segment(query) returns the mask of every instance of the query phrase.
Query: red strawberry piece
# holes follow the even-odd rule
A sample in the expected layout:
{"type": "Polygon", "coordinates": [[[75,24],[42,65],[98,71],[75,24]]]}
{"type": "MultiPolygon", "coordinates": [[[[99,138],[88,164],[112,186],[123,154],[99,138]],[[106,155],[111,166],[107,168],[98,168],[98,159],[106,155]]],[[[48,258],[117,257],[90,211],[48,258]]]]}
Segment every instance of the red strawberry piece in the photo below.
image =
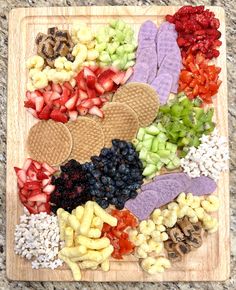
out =
{"type": "Polygon", "coordinates": [[[31,98],[34,98],[42,96],[42,93],[38,90],[36,90],[31,93],[31,98]]]}
{"type": "Polygon", "coordinates": [[[36,112],[41,112],[42,109],[44,104],[44,100],[43,97],[38,97],[36,98],[35,99],[35,104],[36,112]]]}
{"type": "Polygon", "coordinates": [[[107,80],[111,80],[112,77],[116,74],[113,70],[109,69],[107,69],[101,73],[98,77],[98,82],[102,84],[103,83],[107,81],[107,80]]]}
{"type": "Polygon", "coordinates": [[[24,183],[26,182],[27,178],[26,172],[22,169],[17,172],[17,176],[20,181],[24,183]]]}
{"type": "Polygon", "coordinates": [[[93,66],[89,66],[90,71],[91,69],[96,75],[95,71],[96,73],[96,71],[99,67],[96,65],[91,65],[93,66]]]}
{"type": "Polygon", "coordinates": [[[96,96],[96,91],[93,89],[87,88],[87,93],[90,99],[91,98],[95,98],[96,96]]]}
{"type": "Polygon", "coordinates": [[[51,182],[51,178],[47,178],[49,179],[43,179],[42,182],[42,187],[44,187],[50,183],[51,182]]]}
{"type": "Polygon", "coordinates": [[[54,174],[57,170],[57,169],[52,167],[48,164],[45,162],[43,163],[42,164],[42,168],[45,170],[43,171],[47,174],[48,172],[50,176],[51,175],[54,174]]]}
{"type": "Polygon", "coordinates": [[[101,118],[103,118],[104,114],[103,113],[97,106],[93,106],[93,107],[89,109],[88,113],[92,115],[95,115],[101,118]]]}
{"type": "Polygon", "coordinates": [[[21,169],[17,167],[14,167],[15,173],[17,174],[21,169]]]}
{"type": "Polygon", "coordinates": [[[125,75],[123,79],[120,84],[122,84],[122,85],[126,83],[133,73],[133,68],[131,67],[129,68],[128,69],[125,73],[125,75]]]}
{"type": "Polygon", "coordinates": [[[71,91],[66,87],[62,86],[62,94],[60,100],[61,105],[64,105],[69,99],[70,94],[71,96],[71,91]]]}
{"type": "Polygon", "coordinates": [[[31,100],[24,101],[24,107],[29,108],[35,109],[35,102],[34,102],[30,99],[31,100]]]}
{"type": "Polygon", "coordinates": [[[93,103],[93,105],[98,106],[102,105],[102,102],[100,98],[98,97],[94,98],[91,99],[91,100],[93,103]]]}
{"type": "Polygon", "coordinates": [[[50,116],[52,109],[49,105],[46,105],[39,114],[39,116],[38,114],[39,119],[43,120],[47,120],[51,117],[50,116]]]}
{"type": "Polygon", "coordinates": [[[34,166],[39,170],[40,168],[41,170],[41,166],[42,167],[40,163],[34,160],[33,161],[34,166]]]}
{"type": "Polygon", "coordinates": [[[37,173],[31,169],[29,169],[27,173],[27,175],[29,178],[29,179],[33,181],[37,181],[37,173]]]}
{"type": "Polygon", "coordinates": [[[83,73],[86,80],[88,77],[88,76],[92,76],[92,77],[96,78],[96,76],[92,70],[88,67],[84,67],[83,73]]]}
{"type": "Polygon", "coordinates": [[[44,100],[46,104],[50,105],[52,103],[51,98],[51,97],[53,93],[52,91],[45,91],[43,94],[44,100]]]}
{"type": "Polygon", "coordinates": [[[66,81],[68,82],[64,82],[63,85],[65,87],[71,91],[73,91],[73,88],[70,82],[66,81]]]}
{"type": "Polygon", "coordinates": [[[27,171],[31,165],[32,163],[32,159],[31,158],[27,158],[25,161],[22,169],[26,172],[27,172],[27,171]]]}
{"type": "Polygon", "coordinates": [[[38,212],[45,212],[49,214],[50,214],[50,204],[48,203],[43,203],[39,206],[38,207],[38,212]]]}
{"type": "Polygon", "coordinates": [[[86,83],[84,78],[84,74],[83,69],[75,78],[77,82],[78,87],[83,90],[86,90],[86,83]]]}
{"type": "Polygon", "coordinates": [[[54,91],[51,96],[51,100],[53,101],[54,100],[60,99],[61,97],[61,96],[58,92],[54,91]]]}
{"type": "Polygon", "coordinates": [[[38,214],[38,209],[33,206],[30,205],[29,202],[28,203],[24,203],[24,205],[28,210],[30,214],[38,214]]]}
{"type": "Polygon", "coordinates": [[[105,89],[103,87],[100,83],[96,83],[95,86],[95,88],[98,94],[101,95],[105,92],[105,89]]]}
{"type": "Polygon", "coordinates": [[[35,110],[31,108],[27,108],[27,111],[32,114],[35,118],[38,118],[38,114],[37,114],[36,110],[35,110]]]}
{"type": "Polygon", "coordinates": [[[52,120],[53,119],[55,121],[65,123],[68,121],[68,118],[66,114],[61,112],[60,111],[59,109],[55,109],[51,112],[50,116],[52,120]]]}
{"type": "Polygon", "coordinates": [[[47,195],[43,193],[35,195],[29,197],[28,200],[29,201],[37,202],[41,202],[46,203],[47,201],[47,195]]]}
{"type": "Polygon", "coordinates": [[[19,197],[21,202],[23,203],[27,202],[27,197],[26,196],[22,194],[21,189],[19,192],[19,197]]]}
{"type": "Polygon", "coordinates": [[[113,90],[113,86],[114,84],[113,80],[109,79],[107,80],[99,83],[102,85],[106,92],[109,92],[113,90]]]}
{"type": "Polygon", "coordinates": [[[32,190],[41,189],[41,183],[38,181],[27,181],[26,183],[25,181],[24,188],[26,190],[32,190]]]}
{"type": "Polygon", "coordinates": [[[82,100],[81,101],[80,96],[77,100],[76,105],[76,107],[80,105],[82,100]]]}
{"type": "Polygon", "coordinates": [[[52,87],[49,83],[44,89],[46,91],[52,91],[52,87]]]}
{"type": "Polygon", "coordinates": [[[55,189],[55,185],[47,184],[49,185],[47,185],[43,188],[43,192],[47,193],[48,194],[52,193],[55,189]]]}
{"type": "Polygon", "coordinates": [[[88,98],[88,94],[84,91],[80,89],[79,90],[79,97],[81,100],[86,99],[88,98]]]}
{"type": "Polygon", "coordinates": [[[56,92],[60,94],[62,93],[62,89],[60,85],[61,84],[58,84],[52,83],[52,91],[56,92]]]}
{"type": "Polygon", "coordinates": [[[31,92],[30,91],[26,91],[26,97],[29,101],[31,98],[31,92]]]}
{"type": "Polygon", "coordinates": [[[75,121],[76,120],[78,116],[78,112],[76,111],[70,111],[68,112],[69,116],[69,117],[71,121],[75,121]]]}
{"type": "Polygon", "coordinates": [[[24,187],[24,183],[19,179],[17,179],[17,183],[19,188],[23,188],[24,187]]]}
{"type": "Polygon", "coordinates": [[[35,189],[37,190],[29,191],[29,195],[30,197],[33,196],[37,195],[42,193],[41,189],[35,189]]]}
{"type": "Polygon", "coordinates": [[[65,107],[69,110],[73,110],[75,108],[77,100],[77,96],[74,96],[68,100],[65,104],[65,107]]]}
{"type": "Polygon", "coordinates": [[[85,108],[89,108],[88,109],[90,108],[94,105],[92,100],[90,99],[85,99],[87,100],[83,100],[81,103],[81,106],[85,108]]]}
{"type": "Polygon", "coordinates": [[[119,85],[121,83],[125,76],[125,72],[123,71],[119,71],[121,72],[117,72],[112,78],[113,82],[115,82],[115,84],[119,85]]]}
{"type": "Polygon", "coordinates": [[[60,108],[60,112],[65,113],[67,112],[67,108],[66,107],[62,105],[60,108]]]}
{"type": "Polygon", "coordinates": [[[49,178],[46,174],[42,172],[38,172],[37,175],[37,179],[40,180],[48,179],[49,178]]]}
{"type": "Polygon", "coordinates": [[[87,87],[91,89],[94,89],[95,88],[96,78],[95,76],[88,75],[87,78],[87,87]]]}
{"type": "Polygon", "coordinates": [[[88,113],[88,109],[81,106],[78,106],[77,108],[79,115],[83,116],[87,114],[88,113]]]}

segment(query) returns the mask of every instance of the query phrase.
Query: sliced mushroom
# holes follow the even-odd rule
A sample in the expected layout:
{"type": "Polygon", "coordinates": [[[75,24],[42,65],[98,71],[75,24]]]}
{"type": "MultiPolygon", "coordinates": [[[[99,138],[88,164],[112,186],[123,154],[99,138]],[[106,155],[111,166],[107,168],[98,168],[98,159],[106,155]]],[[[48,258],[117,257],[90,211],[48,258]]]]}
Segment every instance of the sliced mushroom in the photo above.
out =
{"type": "Polygon", "coordinates": [[[46,58],[46,62],[48,66],[53,67],[54,67],[54,60],[56,59],[52,58],[46,58]]]}
{"type": "Polygon", "coordinates": [[[169,258],[171,262],[180,262],[182,260],[182,256],[178,253],[174,251],[170,251],[169,253],[168,251],[168,260],[169,258]]]}
{"type": "Polygon", "coordinates": [[[60,42],[58,46],[55,45],[54,50],[55,52],[61,56],[65,56],[69,53],[69,49],[67,45],[68,44],[63,43],[65,42],[60,42]]]}
{"type": "Polygon", "coordinates": [[[191,251],[191,249],[190,245],[183,243],[185,242],[180,242],[176,244],[175,245],[174,250],[182,256],[183,256],[187,254],[191,251]]]}
{"type": "Polygon", "coordinates": [[[45,41],[43,44],[43,51],[44,55],[48,58],[49,57],[53,57],[54,55],[54,51],[53,46],[50,42],[50,39],[49,41],[45,41]]]}
{"type": "Polygon", "coordinates": [[[171,240],[175,243],[176,243],[180,242],[184,240],[184,235],[178,227],[173,227],[175,228],[170,228],[172,229],[168,230],[168,234],[171,240]]]}
{"type": "Polygon", "coordinates": [[[190,235],[186,240],[186,243],[190,246],[194,248],[198,248],[201,247],[202,243],[202,239],[200,235],[194,234],[190,235]]]}
{"type": "Polygon", "coordinates": [[[44,46],[44,42],[40,42],[38,46],[37,47],[37,54],[45,59],[46,57],[43,51],[44,46]]]}
{"type": "Polygon", "coordinates": [[[50,27],[52,28],[48,28],[48,34],[49,34],[53,36],[55,36],[55,35],[58,30],[58,28],[56,27],[50,27]]]}
{"type": "Polygon", "coordinates": [[[43,41],[47,38],[47,35],[43,33],[39,32],[36,37],[35,41],[36,45],[40,45],[38,44],[43,41]]]}
{"type": "Polygon", "coordinates": [[[66,57],[69,61],[73,62],[75,59],[75,57],[70,53],[68,53],[66,57]]]}
{"type": "Polygon", "coordinates": [[[62,37],[66,39],[67,41],[70,37],[70,35],[68,30],[58,30],[57,32],[56,30],[55,37],[62,37]]]}
{"type": "Polygon", "coordinates": [[[175,243],[171,240],[168,240],[164,242],[164,247],[169,253],[169,251],[173,251],[175,243]]]}
{"type": "Polygon", "coordinates": [[[194,232],[194,228],[192,224],[188,219],[189,218],[185,217],[184,218],[178,221],[177,222],[177,223],[181,229],[185,236],[190,236],[192,232],[193,233],[194,232]]]}
{"type": "Polygon", "coordinates": [[[194,230],[193,234],[196,234],[201,235],[202,230],[202,226],[201,222],[199,222],[191,224],[193,225],[194,230]]]}

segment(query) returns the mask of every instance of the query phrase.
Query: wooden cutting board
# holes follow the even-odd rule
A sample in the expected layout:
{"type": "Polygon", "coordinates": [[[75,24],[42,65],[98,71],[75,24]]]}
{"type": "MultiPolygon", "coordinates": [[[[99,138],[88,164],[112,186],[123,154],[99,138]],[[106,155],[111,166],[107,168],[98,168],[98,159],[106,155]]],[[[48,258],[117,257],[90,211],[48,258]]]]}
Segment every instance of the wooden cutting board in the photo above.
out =
{"type": "MultiPolygon", "coordinates": [[[[93,7],[47,8],[21,8],[12,10],[9,17],[8,94],[7,145],[7,180],[6,201],[7,223],[6,233],[7,243],[7,278],[14,280],[47,281],[73,281],[71,272],[65,267],[54,270],[43,269],[37,270],[31,270],[31,263],[14,254],[14,232],[15,226],[19,221],[19,217],[22,213],[23,208],[18,198],[17,189],[17,182],[13,166],[21,167],[27,155],[26,148],[26,140],[30,127],[37,121],[24,109],[24,102],[27,78],[26,59],[35,53],[34,39],[38,32],[46,32],[48,27],[57,26],[61,29],[68,29],[75,20],[83,21],[94,27],[104,25],[112,18],[120,18],[132,25],[137,34],[140,25],[146,20],[153,20],[158,26],[162,23],[166,14],[173,14],[179,7],[160,7],[156,6],[142,7],[93,7]]],[[[203,246],[198,250],[187,255],[183,262],[177,264],[164,273],[151,276],[143,272],[135,258],[131,256],[123,261],[111,261],[111,270],[106,273],[99,270],[83,272],[82,279],[86,281],[203,281],[224,280],[229,277],[230,259],[229,220],[229,191],[228,172],[220,176],[217,193],[220,199],[220,208],[217,214],[219,221],[219,231],[204,238],[203,246]]],[[[225,18],[224,9],[217,7],[209,7],[220,20],[222,36],[222,45],[220,49],[220,55],[215,63],[222,69],[221,76],[222,84],[215,102],[217,125],[221,134],[227,136],[228,132],[227,103],[227,83],[226,60],[225,27],[225,18]]]]}

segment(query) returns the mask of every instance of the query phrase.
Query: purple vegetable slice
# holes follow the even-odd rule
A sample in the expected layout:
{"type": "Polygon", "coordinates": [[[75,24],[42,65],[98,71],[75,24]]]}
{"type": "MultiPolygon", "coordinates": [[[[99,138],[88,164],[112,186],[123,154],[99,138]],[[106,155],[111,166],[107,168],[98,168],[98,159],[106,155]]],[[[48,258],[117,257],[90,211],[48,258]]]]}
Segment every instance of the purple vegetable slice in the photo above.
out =
{"type": "Polygon", "coordinates": [[[177,38],[177,32],[175,28],[175,25],[171,23],[167,22],[165,22],[161,24],[158,30],[158,33],[161,32],[159,33],[164,32],[173,32],[173,34],[175,37],[176,40],[177,38]]]}
{"type": "Polygon", "coordinates": [[[191,193],[198,196],[211,194],[216,190],[217,186],[216,182],[212,179],[206,176],[203,176],[202,174],[202,176],[194,178],[191,179],[191,183],[189,187],[186,190],[187,193],[191,193]]]}
{"type": "Polygon", "coordinates": [[[141,62],[139,62],[134,65],[134,72],[130,79],[129,78],[128,82],[138,82],[147,83],[148,78],[149,74],[149,67],[147,63],[141,62]]]}
{"type": "Polygon", "coordinates": [[[170,94],[173,80],[171,75],[167,73],[162,73],[164,74],[160,74],[152,81],[151,85],[156,91],[159,97],[160,103],[162,105],[166,103],[170,94]]]}

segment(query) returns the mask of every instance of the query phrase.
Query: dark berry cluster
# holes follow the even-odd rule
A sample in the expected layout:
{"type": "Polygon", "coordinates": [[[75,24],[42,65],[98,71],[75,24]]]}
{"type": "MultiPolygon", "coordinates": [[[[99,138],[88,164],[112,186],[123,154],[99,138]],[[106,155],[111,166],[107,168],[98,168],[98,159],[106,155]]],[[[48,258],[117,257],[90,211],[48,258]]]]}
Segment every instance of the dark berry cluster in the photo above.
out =
{"type": "Polygon", "coordinates": [[[106,208],[111,204],[115,206],[118,209],[123,209],[126,201],[137,196],[137,189],[142,185],[142,164],[132,144],[128,142],[119,140],[112,140],[112,148],[103,148],[99,156],[93,156],[90,162],[84,164],[83,167],[87,173],[86,176],[90,186],[90,194],[93,198],[101,207],[106,208]]]}
{"type": "Polygon", "coordinates": [[[53,177],[52,184],[56,186],[55,190],[52,192],[50,200],[52,206],[52,210],[55,214],[58,208],[63,208],[67,211],[71,212],[77,205],[83,204],[87,201],[93,199],[89,193],[89,184],[87,179],[86,174],[81,164],[76,161],[72,159],[68,162],[65,165],[61,166],[61,172],[58,178],[53,177]]]}

